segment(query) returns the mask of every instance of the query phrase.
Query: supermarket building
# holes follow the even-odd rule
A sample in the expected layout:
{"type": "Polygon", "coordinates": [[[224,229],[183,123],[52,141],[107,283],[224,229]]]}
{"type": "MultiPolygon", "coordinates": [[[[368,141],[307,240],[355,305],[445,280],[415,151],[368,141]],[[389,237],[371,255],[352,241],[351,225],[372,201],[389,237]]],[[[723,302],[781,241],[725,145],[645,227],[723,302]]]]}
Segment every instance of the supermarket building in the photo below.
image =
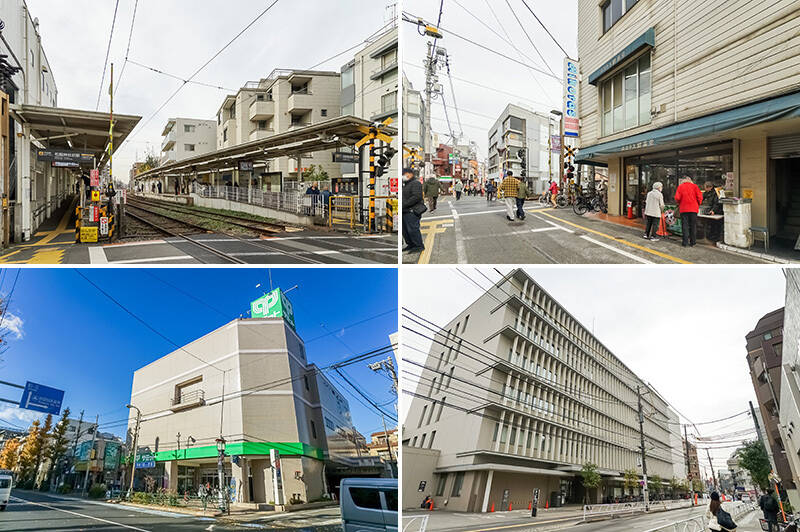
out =
{"type": "Polygon", "coordinates": [[[637,398],[637,385],[642,391],[648,474],[666,479],[687,477],[677,414],[653,388],[637,376],[525,272],[519,268],[508,274],[435,334],[434,341],[426,359],[402,430],[404,508],[418,507],[425,495],[432,495],[435,508],[448,511],[471,512],[528,508],[534,488],[539,490],[538,507],[584,502],[584,495],[594,503],[615,501],[629,494],[623,487],[624,470],[634,469],[641,476],[637,398]],[[586,462],[595,463],[603,483],[586,494],[579,473],[586,462]]]}
{"type": "Polygon", "coordinates": [[[609,167],[609,213],[626,215],[629,201],[635,217],[642,217],[645,197],[655,181],[663,182],[666,202],[672,202],[679,178],[689,174],[700,187],[708,180],[725,190],[726,197],[743,198],[751,211],[751,225],[766,227],[772,236],[792,246],[800,234],[800,100],[800,4],[794,0],[755,2],[748,0],[698,2],[690,0],[579,0],[578,20],[580,149],[578,163],[609,167]]]}
{"type": "MultiPolygon", "coordinates": [[[[136,489],[146,489],[148,476],[160,488],[195,494],[200,484],[218,487],[216,439],[222,434],[226,443],[224,464],[225,482],[234,503],[272,503],[294,499],[309,502],[334,492],[342,475],[380,476],[383,469],[378,458],[360,458],[363,440],[353,427],[347,400],[314,364],[308,362],[303,341],[294,330],[293,315],[289,312],[283,316],[237,319],[135,371],[130,403],[143,412],[138,441],[136,489]],[[273,448],[279,452],[282,483],[282,498],[276,498],[273,479],[276,464],[270,462],[270,452],[273,448]]],[[[130,435],[134,432],[136,412],[132,408],[128,426],[130,435]]],[[[276,290],[283,303],[292,309],[285,296],[276,290]]]]}

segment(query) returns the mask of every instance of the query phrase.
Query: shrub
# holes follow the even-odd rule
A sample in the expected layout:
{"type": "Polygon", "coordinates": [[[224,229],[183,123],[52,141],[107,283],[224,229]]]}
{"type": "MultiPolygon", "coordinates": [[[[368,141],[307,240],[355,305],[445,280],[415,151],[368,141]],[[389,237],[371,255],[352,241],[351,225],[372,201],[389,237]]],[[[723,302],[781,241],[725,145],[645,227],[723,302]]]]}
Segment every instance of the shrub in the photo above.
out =
{"type": "Polygon", "coordinates": [[[72,492],[73,488],[74,487],[70,484],[64,484],[58,488],[58,493],[63,494],[68,494],[72,492]]]}
{"type": "Polygon", "coordinates": [[[96,499],[104,498],[106,493],[107,489],[105,484],[93,484],[89,489],[88,494],[89,498],[96,499]]]}

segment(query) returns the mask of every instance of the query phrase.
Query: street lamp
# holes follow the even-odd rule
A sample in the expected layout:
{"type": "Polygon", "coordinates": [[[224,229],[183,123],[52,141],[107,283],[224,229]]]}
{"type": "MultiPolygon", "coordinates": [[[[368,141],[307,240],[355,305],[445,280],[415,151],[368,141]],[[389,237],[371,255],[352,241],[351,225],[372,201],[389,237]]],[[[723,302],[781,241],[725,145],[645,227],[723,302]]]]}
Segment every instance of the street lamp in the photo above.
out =
{"type": "Polygon", "coordinates": [[[226,509],[226,503],[224,493],[224,460],[226,444],[225,440],[221,435],[216,441],[218,456],[218,462],[217,466],[219,490],[218,489],[219,497],[219,510],[224,513],[226,509]]]}
{"type": "Polygon", "coordinates": [[[187,449],[189,448],[192,443],[196,443],[196,439],[194,437],[190,436],[188,436],[186,441],[186,445],[187,449]]]}
{"type": "Polygon", "coordinates": [[[126,405],[126,409],[135,409],[137,412],[136,422],[134,434],[133,443],[131,450],[131,463],[132,463],[130,483],[128,493],[128,499],[132,495],[134,483],[136,462],[136,454],[138,442],[138,435],[141,418],[141,412],[139,408],[131,404],[126,405]]]}

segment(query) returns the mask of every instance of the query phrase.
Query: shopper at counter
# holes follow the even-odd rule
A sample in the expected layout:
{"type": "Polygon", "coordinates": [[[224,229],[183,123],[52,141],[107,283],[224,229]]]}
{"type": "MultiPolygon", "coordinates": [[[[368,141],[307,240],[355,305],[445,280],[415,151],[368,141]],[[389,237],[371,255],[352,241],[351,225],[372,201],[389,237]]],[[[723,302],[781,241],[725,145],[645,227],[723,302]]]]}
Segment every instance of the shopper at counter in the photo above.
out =
{"type": "Polygon", "coordinates": [[[699,211],[699,207],[703,200],[703,196],[698,187],[689,176],[684,176],[681,183],[676,190],[675,199],[678,203],[682,224],[682,243],[683,247],[696,246],[697,221],[697,216],[699,211]]]}
{"type": "Polygon", "coordinates": [[[660,225],[660,221],[665,207],[662,191],[664,185],[660,182],[655,182],[651,191],[647,194],[645,207],[646,225],[646,230],[643,238],[653,241],[658,241],[656,234],[660,225]]]}

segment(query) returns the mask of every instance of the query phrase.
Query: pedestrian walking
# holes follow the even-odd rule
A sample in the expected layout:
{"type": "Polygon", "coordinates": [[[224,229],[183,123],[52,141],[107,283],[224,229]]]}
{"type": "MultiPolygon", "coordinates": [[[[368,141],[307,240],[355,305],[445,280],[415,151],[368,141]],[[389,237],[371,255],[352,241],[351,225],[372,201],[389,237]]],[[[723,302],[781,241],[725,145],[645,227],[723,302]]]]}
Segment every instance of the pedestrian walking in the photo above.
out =
{"type": "Polygon", "coordinates": [[[683,247],[692,247],[696,245],[697,217],[703,198],[699,188],[693,181],[691,177],[685,176],[682,183],[678,187],[675,195],[675,199],[678,203],[682,224],[683,247]]]}
{"type": "Polygon", "coordinates": [[[424,181],[423,194],[428,203],[428,209],[431,213],[435,212],[440,191],[438,179],[433,176],[424,181]]]}
{"type": "Polygon", "coordinates": [[[557,181],[554,180],[550,182],[549,192],[550,196],[550,200],[554,208],[558,207],[557,206],[557,198],[559,191],[559,186],[557,181]]]}
{"type": "Polygon", "coordinates": [[[492,202],[496,198],[496,194],[497,188],[494,180],[490,180],[486,185],[486,192],[487,202],[492,202]]]}
{"type": "Polygon", "coordinates": [[[516,203],[516,199],[519,191],[519,181],[513,175],[513,171],[508,171],[506,177],[502,182],[500,186],[500,191],[502,192],[506,209],[506,216],[509,221],[514,221],[516,203]]]}
{"type": "Polygon", "coordinates": [[[655,182],[651,191],[647,194],[645,206],[646,228],[643,238],[654,242],[659,240],[656,235],[658,230],[665,205],[662,192],[663,186],[662,182],[655,182]]]}
{"type": "Polygon", "coordinates": [[[768,525],[768,532],[778,532],[779,530],[777,522],[778,517],[779,505],[775,498],[765,490],[759,500],[759,506],[763,513],[764,519],[768,525]]]}
{"type": "Polygon", "coordinates": [[[415,177],[413,169],[406,167],[403,171],[402,212],[402,229],[405,246],[402,251],[411,253],[424,251],[424,246],[420,229],[420,219],[423,213],[427,210],[423,200],[423,187],[419,180],[415,177]]]}
{"type": "Polygon", "coordinates": [[[518,191],[516,197],[516,215],[519,220],[525,220],[524,203],[527,198],[528,192],[528,186],[524,180],[519,180],[518,191]]]}
{"type": "Polygon", "coordinates": [[[321,194],[323,205],[323,211],[327,213],[330,207],[330,199],[332,194],[329,188],[329,186],[325,185],[322,190],[321,194]]]}
{"type": "Polygon", "coordinates": [[[456,197],[456,201],[460,200],[464,188],[464,184],[461,180],[457,180],[455,184],[454,189],[456,197]]]}
{"type": "Polygon", "coordinates": [[[728,512],[721,508],[720,496],[718,492],[711,492],[711,500],[706,516],[709,529],[713,531],[730,532],[734,532],[737,527],[728,512]]]}

